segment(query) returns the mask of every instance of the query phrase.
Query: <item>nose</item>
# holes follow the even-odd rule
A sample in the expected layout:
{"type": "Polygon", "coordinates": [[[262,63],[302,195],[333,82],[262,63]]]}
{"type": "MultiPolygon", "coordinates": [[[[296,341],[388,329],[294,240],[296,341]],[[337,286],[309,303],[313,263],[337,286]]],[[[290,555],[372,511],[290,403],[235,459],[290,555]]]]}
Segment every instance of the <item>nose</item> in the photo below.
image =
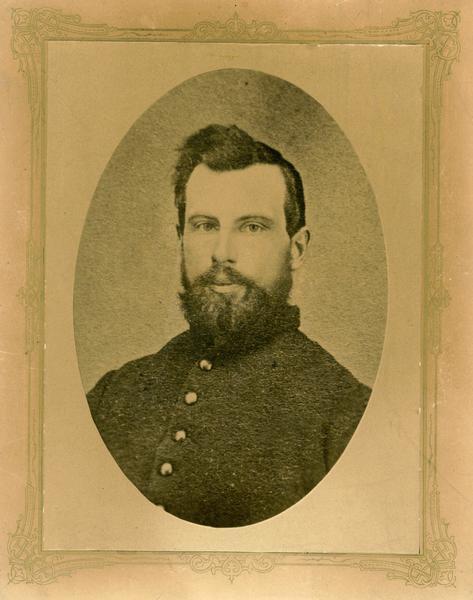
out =
{"type": "Polygon", "coordinates": [[[212,258],[213,262],[222,263],[229,262],[233,263],[236,262],[236,257],[237,251],[233,237],[231,233],[222,229],[221,229],[216,237],[214,247],[213,246],[212,258]]]}

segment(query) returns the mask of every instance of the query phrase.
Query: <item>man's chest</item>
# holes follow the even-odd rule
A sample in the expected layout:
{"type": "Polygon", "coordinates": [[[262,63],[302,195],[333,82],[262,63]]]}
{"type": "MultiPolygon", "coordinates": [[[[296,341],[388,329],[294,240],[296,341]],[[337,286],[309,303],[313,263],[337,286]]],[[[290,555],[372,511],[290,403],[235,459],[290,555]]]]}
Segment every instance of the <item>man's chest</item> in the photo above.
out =
{"type": "Polygon", "coordinates": [[[141,379],[141,384],[116,390],[109,416],[114,438],[105,441],[127,475],[155,504],[172,505],[173,515],[180,512],[179,505],[192,521],[192,506],[210,502],[211,497],[219,498],[219,507],[245,497],[245,506],[253,506],[253,511],[265,512],[264,505],[268,498],[278,498],[277,503],[288,506],[306,493],[325,473],[323,446],[325,415],[318,400],[315,387],[302,378],[298,383],[296,373],[291,376],[274,361],[262,366],[248,361],[230,364],[202,358],[167,369],[167,373],[149,374],[141,379]]]}

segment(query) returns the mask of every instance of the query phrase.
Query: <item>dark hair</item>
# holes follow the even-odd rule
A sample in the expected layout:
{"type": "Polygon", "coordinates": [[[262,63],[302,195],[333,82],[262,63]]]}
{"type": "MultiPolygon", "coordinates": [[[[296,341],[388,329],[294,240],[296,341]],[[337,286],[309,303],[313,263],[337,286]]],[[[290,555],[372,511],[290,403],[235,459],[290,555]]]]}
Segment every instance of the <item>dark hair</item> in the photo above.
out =
{"type": "Polygon", "coordinates": [[[305,206],[303,186],[300,175],[293,165],[282,156],[278,151],[263,143],[255,140],[247,133],[235,125],[227,126],[212,124],[198,131],[187,138],[179,150],[179,156],[175,169],[174,180],[175,202],[178,212],[179,228],[181,235],[184,231],[186,198],[185,193],[187,183],[193,171],[199,164],[203,164],[216,171],[224,171],[242,169],[254,164],[273,164],[279,166],[285,179],[287,190],[287,195],[284,207],[287,232],[291,238],[305,223],[305,206]]]}

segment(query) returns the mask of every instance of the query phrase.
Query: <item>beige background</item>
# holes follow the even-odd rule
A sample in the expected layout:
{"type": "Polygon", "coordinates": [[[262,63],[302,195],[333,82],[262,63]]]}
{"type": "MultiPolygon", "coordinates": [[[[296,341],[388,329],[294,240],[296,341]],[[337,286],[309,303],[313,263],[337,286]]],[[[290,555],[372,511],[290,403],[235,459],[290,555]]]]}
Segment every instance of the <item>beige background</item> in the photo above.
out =
{"type": "MultiPolygon", "coordinates": [[[[422,50],[414,46],[339,45],[317,46],[205,44],[143,43],[53,43],[48,45],[48,146],[46,188],[46,248],[44,446],[43,470],[44,476],[43,541],[47,549],[204,550],[311,552],[355,552],[416,553],[419,548],[419,479],[420,325],[422,158],[422,50]],[[389,279],[388,314],[384,352],[370,404],[361,423],[341,460],[325,479],[299,503],[270,520],[244,528],[215,530],[181,521],[150,504],[120,472],[102,442],[89,415],[79,377],[72,322],[72,301],[75,265],[83,223],[97,182],[115,147],[139,115],[161,95],[190,76],[223,67],[252,68],[288,79],[318,100],[329,111],[353,145],[373,187],[385,236],[389,279]]],[[[175,334],[174,323],[162,320],[166,335],[175,334]]]]}
{"type": "MultiPolygon", "coordinates": [[[[289,8],[281,1],[204,3],[197,5],[192,1],[154,3],[144,0],[133,5],[115,0],[105,0],[101,3],[71,0],[66,6],[61,1],[47,3],[70,14],[80,13],[86,22],[106,22],[120,27],[190,27],[201,19],[226,20],[236,8],[245,20],[270,18],[285,28],[337,29],[390,24],[399,17],[407,17],[410,11],[422,8],[433,10],[461,10],[461,62],[453,66],[452,76],[445,84],[441,131],[442,155],[441,217],[445,280],[451,299],[442,319],[443,343],[439,363],[440,374],[438,468],[442,516],[449,522],[457,547],[456,588],[437,586],[423,589],[388,580],[383,572],[363,571],[353,568],[308,566],[280,567],[267,574],[243,574],[232,583],[219,573],[196,574],[187,567],[123,566],[75,571],[71,577],[62,576],[52,585],[7,585],[8,555],[1,552],[1,595],[8,599],[43,598],[143,598],[157,600],[176,598],[310,598],[337,599],[345,597],[369,600],[381,597],[389,600],[427,598],[432,599],[469,598],[473,589],[473,527],[471,512],[473,470],[471,402],[472,327],[471,301],[473,289],[471,268],[473,216],[471,201],[473,164],[472,129],[472,91],[473,39],[465,33],[473,29],[473,17],[470,1],[432,0],[428,2],[352,0],[343,3],[312,0],[294,0],[289,8]]],[[[0,14],[3,94],[0,108],[2,117],[1,160],[2,202],[1,206],[2,304],[0,315],[1,337],[1,363],[2,444],[0,455],[2,478],[0,521],[2,539],[6,542],[25,506],[27,411],[27,381],[24,329],[24,307],[17,292],[25,283],[26,250],[29,210],[30,129],[26,82],[17,72],[18,64],[11,55],[10,3],[5,1],[0,14]]],[[[25,7],[42,6],[36,2],[22,2],[25,7]]]]}

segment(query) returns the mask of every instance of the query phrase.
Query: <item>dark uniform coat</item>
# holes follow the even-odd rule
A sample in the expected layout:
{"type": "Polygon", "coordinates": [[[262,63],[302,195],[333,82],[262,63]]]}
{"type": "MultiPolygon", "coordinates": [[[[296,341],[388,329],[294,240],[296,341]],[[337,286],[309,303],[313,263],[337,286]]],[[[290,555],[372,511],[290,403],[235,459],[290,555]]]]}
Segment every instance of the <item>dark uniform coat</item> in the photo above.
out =
{"type": "Polygon", "coordinates": [[[298,330],[299,320],[297,308],[262,344],[257,341],[240,352],[229,354],[213,352],[188,331],[174,338],[156,354],[135,360],[105,375],[88,395],[92,416],[105,443],[124,473],[149,500],[176,516],[195,523],[219,527],[231,527],[251,524],[278,514],[305,496],[330,470],[348,443],[363,413],[371,390],[360,383],[326,351],[298,330]]]}

